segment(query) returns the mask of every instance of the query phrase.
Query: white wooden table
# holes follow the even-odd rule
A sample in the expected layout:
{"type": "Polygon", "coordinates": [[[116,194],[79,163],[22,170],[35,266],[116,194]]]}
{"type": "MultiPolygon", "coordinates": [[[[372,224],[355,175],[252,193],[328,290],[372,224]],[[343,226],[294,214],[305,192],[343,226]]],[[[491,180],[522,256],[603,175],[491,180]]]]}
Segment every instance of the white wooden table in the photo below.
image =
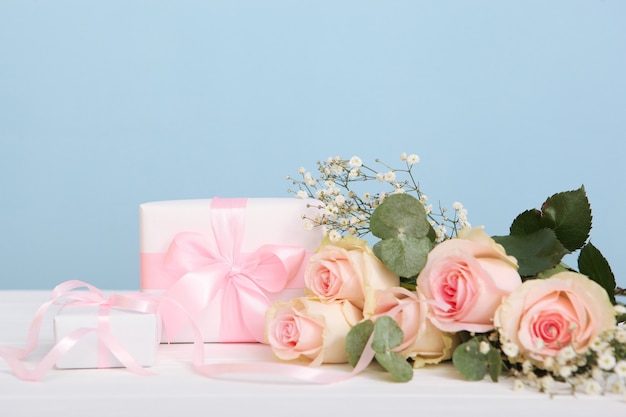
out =
{"type": "MultiPolygon", "coordinates": [[[[195,374],[191,362],[192,344],[160,345],[155,366],[151,368],[157,376],[138,376],[124,369],[53,370],[38,382],[25,382],[16,378],[6,363],[0,360],[0,408],[3,416],[50,416],[61,417],[84,416],[166,416],[171,417],[216,415],[221,416],[314,416],[318,417],[341,416],[428,416],[475,415],[512,417],[517,416],[626,416],[626,397],[620,395],[594,396],[583,394],[550,398],[529,388],[513,392],[511,379],[495,384],[489,381],[472,382],[464,381],[449,363],[417,370],[410,383],[391,383],[375,366],[346,381],[330,385],[312,385],[290,381],[237,380],[233,377],[214,379],[195,374]]],[[[0,345],[24,347],[28,327],[35,311],[49,296],[49,291],[0,291],[0,345]]],[[[204,344],[207,361],[272,360],[268,347],[260,344],[204,344]]],[[[33,364],[45,354],[52,344],[52,323],[44,320],[40,347],[30,357],[33,364]]]]}

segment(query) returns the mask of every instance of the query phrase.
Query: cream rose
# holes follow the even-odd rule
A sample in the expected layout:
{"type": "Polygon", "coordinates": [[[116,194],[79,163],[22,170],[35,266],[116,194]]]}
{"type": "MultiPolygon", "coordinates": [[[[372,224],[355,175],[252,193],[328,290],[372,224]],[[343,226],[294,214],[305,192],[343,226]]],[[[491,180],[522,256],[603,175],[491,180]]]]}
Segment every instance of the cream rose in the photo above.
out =
{"type": "Polygon", "coordinates": [[[282,360],[289,360],[302,359],[309,360],[314,365],[325,363],[347,363],[346,344],[346,337],[351,328],[363,319],[361,310],[347,301],[328,303],[315,299],[302,297],[285,302],[278,302],[266,312],[266,339],[276,357],[282,360]]]}
{"type": "Polygon", "coordinates": [[[435,246],[428,256],[426,265],[417,277],[417,284],[424,297],[432,302],[431,311],[431,320],[436,327],[447,332],[457,332],[463,330],[480,333],[493,330],[493,316],[502,299],[521,284],[521,278],[517,271],[518,267],[516,259],[507,255],[503,247],[497,243],[480,228],[462,230],[457,238],[447,240],[435,246]]]}
{"type": "Polygon", "coordinates": [[[304,279],[309,293],[323,301],[329,302],[340,300],[348,300],[359,308],[363,308],[365,299],[368,293],[377,289],[385,289],[399,285],[399,277],[390,271],[376,256],[364,240],[351,236],[347,236],[336,242],[325,240],[315,253],[311,257],[306,268],[304,279]]]}
{"type": "Polygon", "coordinates": [[[453,349],[458,343],[458,338],[454,335],[443,332],[434,326],[428,319],[428,305],[421,294],[413,292],[401,287],[396,287],[386,290],[377,290],[372,298],[368,300],[364,314],[365,318],[369,318],[373,321],[382,316],[389,316],[394,319],[402,330],[405,338],[394,350],[402,356],[414,359],[414,367],[420,367],[426,364],[434,364],[451,357],[453,349]]]}
{"type": "Polygon", "coordinates": [[[614,309],[605,290],[598,284],[581,274],[574,272],[560,272],[546,279],[538,279],[528,280],[509,295],[495,313],[494,322],[503,343],[510,342],[518,346],[520,357],[541,362],[547,357],[554,357],[563,347],[570,346],[578,353],[583,353],[600,333],[616,325],[614,309]]]}

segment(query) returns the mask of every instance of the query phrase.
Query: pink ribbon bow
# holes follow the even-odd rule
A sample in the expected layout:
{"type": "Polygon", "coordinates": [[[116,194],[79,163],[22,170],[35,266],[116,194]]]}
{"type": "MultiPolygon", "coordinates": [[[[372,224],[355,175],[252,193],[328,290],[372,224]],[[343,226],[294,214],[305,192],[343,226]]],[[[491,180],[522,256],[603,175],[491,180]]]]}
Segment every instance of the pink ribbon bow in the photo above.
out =
{"type": "Polygon", "coordinates": [[[98,367],[108,367],[109,353],[113,354],[120,362],[124,366],[134,373],[142,375],[149,375],[153,374],[142,367],[111,333],[109,327],[109,312],[112,307],[147,313],[155,313],[159,302],[149,295],[138,293],[123,295],[113,295],[109,298],[105,297],[99,289],[87,283],[77,280],[71,280],[62,283],[55,287],[51,294],[50,300],[40,306],[31,323],[28,333],[26,345],[23,349],[5,346],[0,346],[0,357],[6,361],[18,378],[31,381],[39,380],[53,367],[60,358],[68,352],[81,340],[90,333],[96,333],[98,340],[98,367]],[[40,362],[31,370],[27,369],[22,360],[37,348],[42,321],[48,309],[56,305],[62,309],[68,306],[85,305],[99,305],[98,327],[85,327],[76,329],[58,341],[40,362]],[[82,287],[86,287],[88,291],[76,291],[82,287]]]}
{"type": "Polygon", "coordinates": [[[190,317],[195,317],[213,302],[221,301],[219,324],[220,342],[264,342],[265,313],[272,304],[267,293],[276,293],[286,288],[289,282],[296,274],[305,258],[305,249],[300,247],[276,245],[264,245],[252,253],[242,253],[242,244],[245,228],[246,199],[224,199],[214,198],[211,203],[211,222],[213,236],[192,232],[183,232],[176,235],[171,243],[165,256],[165,265],[171,274],[179,278],[174,285],[167,290],[163,297],[175,301],[184,307],[186,312],[168,307],[168,303],[162,303],[160,311],[169,341],[187,323],[190,317]]]}

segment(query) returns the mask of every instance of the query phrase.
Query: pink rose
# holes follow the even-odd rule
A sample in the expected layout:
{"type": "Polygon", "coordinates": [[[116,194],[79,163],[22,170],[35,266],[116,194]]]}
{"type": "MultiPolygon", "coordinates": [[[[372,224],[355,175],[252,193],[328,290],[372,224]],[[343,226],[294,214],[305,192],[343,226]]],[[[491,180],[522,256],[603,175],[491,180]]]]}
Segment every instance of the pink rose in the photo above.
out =
{"type": "Polygon", "coordinates": [[[376,257],[366,241],[349,236],[343,238],[336,242],[325,240],[315,253],[311,257],[305,271],[304,281],[309,293],[323,301],[330,302],[340,300],[348,300],[358,307],[363,308],[365,298],[369,292],[378,289],[384,289],[399,285],[399,277],[393,273],[376,257]]]}
{"type": "Polygon", "coordinates": [[[452,352],[458,341],[455,335],[448,334],[435,327],[428,319],[428,305],[420,294],[412,292],[402,287],[396,287],[386,290],[377,290],[367,304],[364,313],[365,317],[374,321],[378,318],[385,315],[394,319],[404,333],[404,339],[394,350],[404,357],[411,357],[414,361],[414,366],[418,367],[428,364],[434,364],[451,357],[452,352]]]}
{"type": "Polygon", "coordinates": [[[431,319],[434,325],[445,332],[457,332],[463,330],[479,333],[493,330],[493,316],[502,299],[521,284],[521,278],[517,271],[518,267],[516,259],[507,255],[503,247],[495,242],[480,228],[462,230],[457,238],[447,240],[435,246],[428,256],[426,265],[417,278],[417,286],[426,299],[432,301],[431,312],[431,319]]]}
{"type": "Polygon", "coordinates": [[[529,280],[512,292],[497,310],[493,320],[503,343],[514,343],[518,348],[520,357],[542,362],[546,357],[554,357],[563,347],[570,346],[578,353],[583,353],[600,333],[616,325],[614,309],[605,290],[598,284],[581,274],[574,272],[560,272],[546,279],[537,279],[529,280]]]}
{"type": "Polygon", "coordinates": [[[347,363],[347,356],[345,347],[346,337],[350,329],[363,319],[361,310],[347,301],[325,303],[315,299],[302,297],[285,302],[279,302],[269,309],[266,315],[266,339],[276,357],[282,360],[306,359],[312,361],[313,366],[325,363],[347,363]]]}

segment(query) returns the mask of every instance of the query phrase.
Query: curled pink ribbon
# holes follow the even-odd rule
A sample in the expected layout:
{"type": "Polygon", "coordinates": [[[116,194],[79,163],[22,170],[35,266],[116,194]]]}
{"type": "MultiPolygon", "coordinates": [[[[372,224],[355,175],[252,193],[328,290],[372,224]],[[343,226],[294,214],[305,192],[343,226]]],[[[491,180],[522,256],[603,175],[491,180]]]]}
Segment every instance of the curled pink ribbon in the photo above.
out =
{"type": "Polygon", "coordinates": [[[106,298],[99,289],[87,283],[77,280],[69,280],[55,287],[51,294],[50,300],[40,306],[31,322],[27,336],[26,347],[20,348],[0,346],[0,357],[5,360],[19,379],[30,381],[35,381],[44,377],[47,372],[55,366],[56,362],[86,336],[95,332],[99,343],[98,352],[98,367],[107,367],[109,352],[117,358],[121,364],[133,372],[140,375],[154,375],[145,369],[138,363],[111,333],[108,324],[108,312],[112,307],[147,313],[155,313],[158,306],[158,301],[146,294],[138,293],[123,295],[116,295],[106,298]],[[39,336],[42,322],[46,313],[50,307],[59,305],[61,309],[73,305],[99,305],[98,327],[90,328],[85,327],[75,329],[57,342],[45,356],[34,368],[29,370],[24,364],[23,359],[35,350],[39,343],[39,336]],[[76,291],[82,287],[86,287],[88,291],[76,291]]]}
{"type": "MultiPolygon", "coordinates": [[[[165,265],[171,274],[179,278],[165,293],[163,298],[173,300],[184,307],[185,313],[164,303],[160,311],[169,341],[189,322],[189,317],[195,317],[215,300],[221,300],[221,309],[219,321],[219,336],[221,342],[264,342],[265,313],[272,304],[267,294],[280,292],[286,288],[301,266],[306,254],[304,248],[292,246],[265,245],[250,253],[241,252],[245,228],[246,199],[226,199],[214,198],[211,203],[210,219],[213,232],[213,237],[194,232],[181,232],[174,237],[165,256],[165,265]]],[[[202,329],[201,324],[195,323],[202,329]]]]}

